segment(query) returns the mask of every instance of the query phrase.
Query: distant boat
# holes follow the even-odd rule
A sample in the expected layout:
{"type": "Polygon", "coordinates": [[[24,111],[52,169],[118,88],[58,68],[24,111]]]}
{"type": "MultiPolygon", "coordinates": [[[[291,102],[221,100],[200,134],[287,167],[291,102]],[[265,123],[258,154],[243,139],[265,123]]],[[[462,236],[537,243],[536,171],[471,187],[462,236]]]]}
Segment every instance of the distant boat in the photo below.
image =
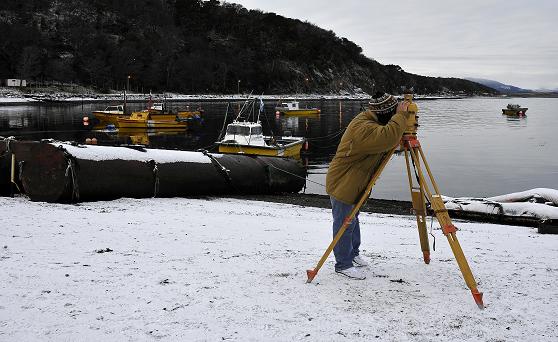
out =
{"type": "Polygon", "coordinates": [[[117,124],[118,128],[135,128],[146,129],[150,128],[155,129],[186,129],[188,126],[188,119],[181,119],[175,114],[153,114],[148,110],[142,110],[144,111],[134,112],[128,117],[119,117],[117,120],[117,124]]]}
{"type": "Polygon", "coordinates": [[[223,139],[217,143],[220,153],[227,153],[246,154],[266,156],[292,157],[299,158],[301,149],[305,139],[302,137],[284,137],[264,136],[262,126],[259,120],[259,115],[263,109],[263,103],[260,99],[260,105],[257,117],[253,122],[249,120],[250,115],[241,122],[241,118],[248,113],[251,107],[254,110],[255,99],[248,99],[245,103],[234,121],[227,125],[226,131],[223,139]]]}
{"type": "Polygon", "coordinates": [[[506,108],[502,109],[502,114],[512,116],[526,116],[526,111],[529,109],[525,107],[522,107],[518,104],[508,104],[506,108]]]}
{"type": "MultiPolygon", "coordinates": [[[[178,116],[179,121],[194,120],[201,121],[201,117],[204,111],[200,108],[191,111],[188,105],[186,110],[180,110],[175,113],[171,113],[166,107],[164,103],[153,103],[149,101],[146,109],[138,113],[144,113],[143,116],[149,115],[150,120],[166,121],[170,120],[173,121],[178,116]]],[[[119,105],[117,106],[109,106],[102,110],[92,112],[93,116],[98,119],[101,123],[108,124],[119,125],[119,120],[123,122],[123,119],[130,119],[134,120],[131,116],[124,113],[124,105],[119,105]]]]}
{"type": "MultiPolygon", "coordinates": [[[[195,110],[190,110],[190,106],[187,106],[186,110],[179,110],[176,115],[181,119],[200,119],[204,111],[203,109],[199,108],[195,110]]],[[[165,103],[148,103],[148,110],[152,116],[166,115],[170,112],[166,108],[165,103]]]]}
{"type": "Polygon", "coordinates": [[[124,110],[124,106],[122,105],[115,105],[111,106],[107,106],[104,110],[92,111],[93,116],[99,120],[99,121],[107,123],[116,123],[117,118],[120,117],[125,117],[124,110]]]}
{"type": "Polygon", "coordinates": [[[275,107],[276,113],[278,114],[282,113],[286,115],[315,115],[320,113],[320,109],[316,108],[299,108],[299,101],[292,101],[288,102],[284,102],[279,106],[275,107]]]}

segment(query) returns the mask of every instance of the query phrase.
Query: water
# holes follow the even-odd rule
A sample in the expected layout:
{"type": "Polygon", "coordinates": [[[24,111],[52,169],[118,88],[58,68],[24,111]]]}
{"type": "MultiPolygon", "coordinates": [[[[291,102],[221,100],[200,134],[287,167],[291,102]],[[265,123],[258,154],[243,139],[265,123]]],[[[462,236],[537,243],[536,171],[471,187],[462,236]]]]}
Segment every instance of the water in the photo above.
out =
{"type": "MultiPolygon", "coordinates": [[[[558,140],[554,138],[558,123],[558,99],[538,98],[505,99],[493,98],[473,98],[458,100],[419,101],[420,126],[418,135],[435,178],[443,194],[450,196],[489,196],[541,187],[558,188],[558,140]],[[525,118],[514,118],[501,115],[501,110],[509,103],[518,103],[529,108],[525,118]]],[[[101,144],[143,143],[155,148],[194,150],[201,148],[212,150],[223,125],[227,102],[205,102],[201,103],[171,103],[172,108],[181,109],[188,105],[193,108],[201,105],[205,111],[203,125],[198,129],[185,132],[106,132],[93,131],[91,126],[83,126],[82,116],[90,116],[91,110],[104,109],[106,104],[70,105],[43,105],[0,107],[0,135],[29,139],[39,139],[50,138],[83,142],[87,138],[96,137],[101,144]]],[[[323,110],[320,116],[296,117],[276,116],[274,112],[275,101],[266,102],[265,108],[267,115],[260,117],[265,133],[303,135],[309,139],[309,154],[302,160],[309,165],[309,180],[324,184],[328,163],[334,154],[343,130],[362,107],[359,101],[324,101],[302,102],[301,105],[318,106],[323,110]]],[[[404,157],[395,155],[386,168],[373,191],[373,197],[391,199],[409,199],[404,157]]],[[[324,187],[309,181],[306,192],[324,194],[324,187]]],[[[231,103],[226,122],[233,119],[233,111],[237,111],[240,103],[231,103]]],[[[146,104],[133,104],[134,109],[141,109],[146,104]]]]}

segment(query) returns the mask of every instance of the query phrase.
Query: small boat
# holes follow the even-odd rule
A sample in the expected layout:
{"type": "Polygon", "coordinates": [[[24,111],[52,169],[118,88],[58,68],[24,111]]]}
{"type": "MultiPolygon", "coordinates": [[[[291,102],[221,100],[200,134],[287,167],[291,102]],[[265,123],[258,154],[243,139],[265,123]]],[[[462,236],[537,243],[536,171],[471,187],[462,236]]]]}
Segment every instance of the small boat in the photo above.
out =
{"type": "MultiPolygon", "coordinates": [[[[181,119],[200,119],[203,113],[203,109],[199,108],[195,110],[190,110],[190,106],[187,106],[186,110],[179,110],[176,115],[181,119]]],[[[165,115],[169,113],[164,103],[150,103],[149,101],[147,109],[154,118],[160,115],[165,115]]]]}
{"type": "MultiPolygon", "coordinates": [[[[146,109],[142,111],[148,113],[152,120],[161,120],[165,121],[170,120],[174,120],[177,116],[179,120],[200,121],[204,110],[200,108],[191,111],[188,105],[186,110],[179,110],[175,113],[171,113],[166,107],[164,103],[153,103],[150,98],[146,109]]],[[[124,121],[121,119],[131,119],[131,116],[124,113],[124,105],[119,105],[117,106],[109,106],[104,109],[106,110],[94,111],[92,113],[101,123],[118,125],[119,120],[124,121]]]]}
{"type": "Polygon", "coordinates": [[[279,138],[267,136],[263,136],[261,123],[257,122],[245,122],[235,121],[227,126],[225,137],[218,144],[220,153],[235,153],[268,156],[291,157],[299,157],[301,149],[305,139],[301,137],[285,137],[279,138]]]}
{"type": "Polygon", "coordinates": [[[228,153],[245,154],[267,156],[292,157],[299,158],[301,149],[305,141],[304,137],[284,137],[264,136],[262,126],[259,120],[259,115],[263,109],[263,103],[260,99],[260,109],[255,121],[250,121],[246,119],[241,121],[242,116],[247,112],[250,107],[254,108],[254,98],[246,101],[235,120],[227,126],[224,137],[221,141],[217,142],[220,153],[228,153]]]}
{"type": "Polygon", "coordinates": [[[525,107],[522,107],[518,104],[508,104],[506,108],[502,109],[502,114],[512,116],[526,116],[526,111],[529,109],[525,107]]]}
{"type": "Polygon", "coordinates": [[[275,107],[276,115],[282,113],[286,115],[313,115],[320,114],[320,109],[316,108],[299,108],[299,101],[292,101],[290,102],[284,102],[279,106],[275,107]]]}
{"type": "Polygon", "coordinates": [[[109,123],[115,123],[117,119],[117,118],[126,116],[124,113],[124,106],[122,105],[116,105],[112,106],[108,106],[103,110],[94,111],[92,112],[93,116],[99,120],[99,121],[109,123]]]}
{"type": "Polygon", "coordinates": [[[118,128],[140,128],[145,129],[149,128],[162,129],[186,129],[188,125],[188,119],[181,119],[175,114],[159,114],[153,115],[147,110],[137,112],[134,112],[128,117],[117,118],[117,124],[118,128]]]}

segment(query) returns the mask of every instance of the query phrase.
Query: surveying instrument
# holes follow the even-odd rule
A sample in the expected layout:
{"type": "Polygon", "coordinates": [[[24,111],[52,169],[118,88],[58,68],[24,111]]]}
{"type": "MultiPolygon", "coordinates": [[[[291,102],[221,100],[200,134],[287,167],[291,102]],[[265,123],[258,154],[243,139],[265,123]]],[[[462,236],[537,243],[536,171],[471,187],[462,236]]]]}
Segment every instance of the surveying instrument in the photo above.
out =
{"type": "MultiPolygon", "coordinates": [[[[482,297],[482,293],[478,291],[476,282],[456,235],[457,230],[450,218],[441,196],[438,186],[434,179],[417,136],[418,120],[418,107],[412,100],[412,94],[404,94],[404,100],[409,102],[408,108],[409,116],[407,120],[406,127],[399,146],[405,157],[407,173],[412,202],[413,211],[416,217],[420,242],[425,264],[430,264],[430,252],[426,221],[427,212],[425,198],[429,203],[441,227],[442,232],[446,236],[466,284],[470,290],[476,303],[480,309],[484,308],[482,297]],[[425,178],[422,165],[424,166],[434,191],[432,192],[425,178]],[[416,183],[412,178],[414,172],[416,183]]],[[[375,183],[392,156],[396,151],[398,146],[394,146],[383,158],[378,168],[373,175],[362,195],[349,214],[344,220],[342,225],[323,255],[315,268],[307,270],[307,284],[313,280],[335,246],[362,206],[368,198],[375,183]]]]}

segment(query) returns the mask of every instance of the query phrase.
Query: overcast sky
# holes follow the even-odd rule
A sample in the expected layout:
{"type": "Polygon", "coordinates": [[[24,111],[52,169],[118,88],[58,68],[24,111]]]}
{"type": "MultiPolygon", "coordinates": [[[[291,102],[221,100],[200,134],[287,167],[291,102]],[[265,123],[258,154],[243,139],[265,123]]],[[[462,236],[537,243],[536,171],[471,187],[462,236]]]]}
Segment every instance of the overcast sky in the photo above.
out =
{"type": "Polygon", "coordinates": [[[468,0],[462,1],[444,0],[369,0],[234,0],[250,9],[256,9],[310,22],[322,28],[334,31],[338,36],[347,38],[362,47],[365,55],[384,64],[398,64],[407,72],[431,76],[472,77],[486,78],[525,88],[558,88],[558,0],[534,0],[528,1],[506,0],[468,0]]]}

